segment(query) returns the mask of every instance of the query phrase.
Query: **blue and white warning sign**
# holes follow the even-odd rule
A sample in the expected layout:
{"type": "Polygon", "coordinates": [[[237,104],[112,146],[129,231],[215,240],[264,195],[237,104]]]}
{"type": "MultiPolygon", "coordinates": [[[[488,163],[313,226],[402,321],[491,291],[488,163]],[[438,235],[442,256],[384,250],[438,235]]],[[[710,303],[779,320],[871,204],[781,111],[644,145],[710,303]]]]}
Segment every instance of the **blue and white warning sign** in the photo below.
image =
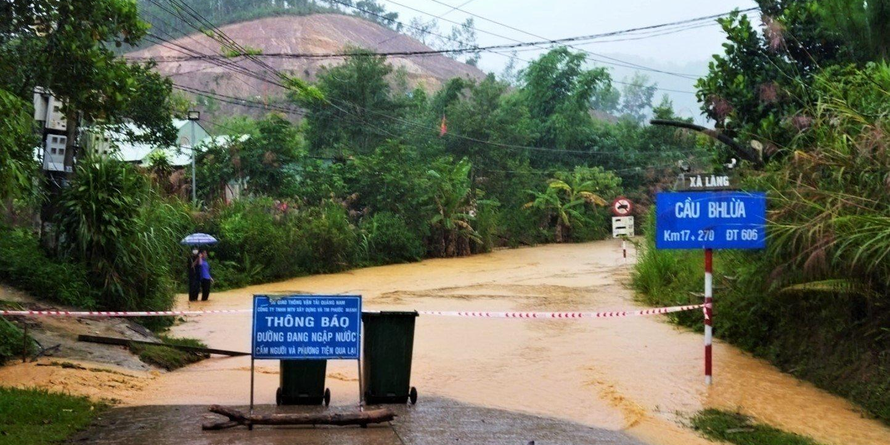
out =
{"type": "Polygon", "coordinates": [[[361,296],[292,295],[282,296],[256,295],[254,299],[253,314],[252,345],[251,354],[254,359],[358,359],[360,354],[361,310],[361,296]]]}
{"type": "Polygon", "coordinates": [[[766,194],[760,192],[724,191],[700,192],[665,192],[656,194],[656,249],[761,249],[765,248],[766,230],[766,194]]]}

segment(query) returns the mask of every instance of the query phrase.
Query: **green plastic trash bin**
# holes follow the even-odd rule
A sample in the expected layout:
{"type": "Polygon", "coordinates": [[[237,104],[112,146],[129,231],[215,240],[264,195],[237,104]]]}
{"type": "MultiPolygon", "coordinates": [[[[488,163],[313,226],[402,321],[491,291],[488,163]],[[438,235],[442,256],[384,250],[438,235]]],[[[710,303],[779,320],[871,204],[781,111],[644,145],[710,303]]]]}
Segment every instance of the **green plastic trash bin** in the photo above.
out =
{"type": "Polygon", "coordinates": [[[326,360],[280,360],[280,385],[276,394],[276,404],[281,405],[317,405],[322,403],[329,405],[331,395],[330,390],[325,388],[326,360]]]}
{"type": "Polygon", "coordinates": [[[362,390],[367,404],[406,403],[409,399],[413,405],[417,399],[417,390],[410,385],[415,323],[418,312],[362,312],[363,329],[362,390]]]}

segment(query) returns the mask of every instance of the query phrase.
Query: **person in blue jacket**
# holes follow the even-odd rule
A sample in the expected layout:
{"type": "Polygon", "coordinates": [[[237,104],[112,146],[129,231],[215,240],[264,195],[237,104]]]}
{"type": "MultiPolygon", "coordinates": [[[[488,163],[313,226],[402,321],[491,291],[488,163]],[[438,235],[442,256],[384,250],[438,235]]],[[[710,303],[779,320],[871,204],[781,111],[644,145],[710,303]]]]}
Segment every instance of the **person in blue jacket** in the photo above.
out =
{"type": "Polygon", "coordinates": [[[201,301],[208,301],[212,282],[214,281],[210,273],[210,267],[207,249],[200,251],[198,270],[200,280],[202,295],[201,301]]]}

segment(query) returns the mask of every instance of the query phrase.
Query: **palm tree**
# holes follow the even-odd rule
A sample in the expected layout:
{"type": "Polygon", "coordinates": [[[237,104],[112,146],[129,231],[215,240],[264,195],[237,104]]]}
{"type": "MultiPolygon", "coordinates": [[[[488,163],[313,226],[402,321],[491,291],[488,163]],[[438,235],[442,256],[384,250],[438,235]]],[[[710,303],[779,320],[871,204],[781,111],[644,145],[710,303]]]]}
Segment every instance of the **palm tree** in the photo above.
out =
{"type": "Polygon", "coordinates": [[[481,242],[481,238],[470,223],[473,218],[475,204],[472,199],[472,190],[469,178],[469,174],[472,164],[465,159],[456,164],[453,169],[440,172],[433,170],[428,172],[436,184],[436,190],[434,197],[437,212],[430,220],[436,239],[435,253],[441,256],[462,256],[470,253],[470,241],[481,242]]]}
{"type": "Polygon", "coordinates": [[[602,187],[601,180],[597,175],[590,176],[590,169],[576,168],[574,172],[563,179],[553,178],[548,181],[548,185],[544,192],[527,191],[535,198],[523,206],[526,208],[533,208],[542,210],[548,213],[548,219],[555,219],[555,242],[563,242],[568,239],[573,228],[577,227],[589,222],[589,218],[584,215],[583,211],[588,205],[592,208],[597,205],[606,206],[606,201],[596,192],[602,187]]]}

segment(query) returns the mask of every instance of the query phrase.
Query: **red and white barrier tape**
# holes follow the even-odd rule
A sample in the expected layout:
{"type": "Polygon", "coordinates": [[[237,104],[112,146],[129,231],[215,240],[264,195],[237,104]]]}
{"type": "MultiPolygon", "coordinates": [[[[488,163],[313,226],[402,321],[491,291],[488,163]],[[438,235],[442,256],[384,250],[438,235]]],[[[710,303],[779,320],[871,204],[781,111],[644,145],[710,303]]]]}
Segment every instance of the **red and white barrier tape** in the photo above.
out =
{"type": "Polygon", "coordinates": [[[591,318],[612,318],[655,315],[702,309],[705,305],[689,305],[687,306],[680,306],[628,311],[590,312],[467,312],[445,311],[418,311],[422,315],[429,315],[463,317],[478,318],[504,318],[527,319],[568,319],[591,318]]]}
{"type": "MultiPolygon", "coordinates": [[[[417,311],[422,315],[480,318],[542,319],[614,318],[623,317],[656,315],[686,311],[704,308],[704,305],[681,306],[647,309],[632,311],[587,312],[476,312],[454,311],[417,311]]],[[[140,311],[126,312],[104,311],[69,311],[49,310],[45,311],[27,310],[20,311],[8,310],[0,310],[0,315],[7,316],[64,316],[87,317],[141,317],[164,316],[192,316],[212,314],[223,314],[252,313],[251,309],[236,309],[231,310],[175,311],[140,311]]]]}
{"type": "Polygon", "coordinates": [[[216,310],[194,311],[138,311],[126,312],[104,311],[69,311],[49,310],[45,311],[27,310],[20,311],[4,310],[0,310],[0,315],[19,316],[65,316],[88,317],[141,317],[164,316],[189,316],[211,314],[221,314],[248,313],[253,312],[249,309],[239,309],[237,310],[216,310]]]}

